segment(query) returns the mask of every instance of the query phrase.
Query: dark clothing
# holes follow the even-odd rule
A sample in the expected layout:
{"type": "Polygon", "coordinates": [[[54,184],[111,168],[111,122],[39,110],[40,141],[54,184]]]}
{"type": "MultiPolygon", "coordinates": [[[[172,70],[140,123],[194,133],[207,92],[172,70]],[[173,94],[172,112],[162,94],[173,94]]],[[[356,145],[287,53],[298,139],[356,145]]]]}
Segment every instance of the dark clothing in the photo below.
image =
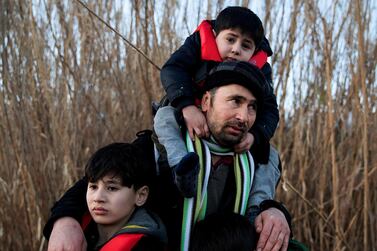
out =
{"type": "MultiPolygon", "coordinates": [[[[211,69],[220,62],[202,60],[201,54],[201,41],[199,32],[198,30],[186,39],[183,45],[178,50],[174,52],[162,68],[161,73],[161,80],[171,105],[181,111],[184,107],[195,104],[195,99],[201,96],[200,84],[206,79],[211,69]]],[[[272,83],[272,71],[270,66],[267,62],[261,69],[267,81],[263,99],[264,104],[261,112],[258,112],[257,118],[253,126],[249,132],[253,134],[255,141],[251,149],[254,154],[256,163],[267,163],[269,154],[269,141],[272,137],[277,127],[279,119],[279,113],[277,105],[276,97],[273,92],[272,83]]],[[[273,55],[267,39],[264,39],[259,49],[266,51],[268,56],[273,55]]],[[[214,21],[211,22],[213,28],[214,21]]]]}
{"type": "MultiPolygon", "coordinates": [[[[161,219],[166,226],[169,242],[168,241],[169,250],[175,250],[179,247],[182,221],[182,213],[183,199],[180,195],[173,181],[171,170],[167,164],[160,163],[156,166],[154,151],[154,144],[151,138],[151,131],[138,132],[138,137],[132,144],[144,149],[145,155],[144,162],[156,171],[156,176],[153,183],[150,188],[150,194],[145,207],[156,213],[161,219]]],[[[87,181],[82,179],[66,192],[60,200],[55,204],[51,210],[51,215],[43,230],[44,236],[48,239],[51,233],[54,222],[59,218],[66,216],[74,217],[80,223],[84,213],[88,211],[85,197],[87,185],[87,181]]],[[[234,184],[232,176],[228,175],[223,194],[218,200],[217,211],[231,211],[234,200],[234,184]]],[[[255,211],[256,216],[259,212],[258,207],[255,211]]],[[[286,216],[287,220],[291,219],[286,216]]]]}

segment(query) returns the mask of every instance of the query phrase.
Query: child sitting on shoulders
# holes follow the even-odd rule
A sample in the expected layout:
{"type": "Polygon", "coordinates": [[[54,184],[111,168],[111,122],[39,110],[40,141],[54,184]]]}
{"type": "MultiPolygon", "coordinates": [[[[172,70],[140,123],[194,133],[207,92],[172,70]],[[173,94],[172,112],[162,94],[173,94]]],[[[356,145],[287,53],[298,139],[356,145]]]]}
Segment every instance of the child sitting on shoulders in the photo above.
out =
{"type": "MultiPolygon", "coordinates": [[[[275,149],[270,151],[269,141],[276,129],[279,118],[276,99],[272,89],[271,68],[266,59],[272,52],[267,40],[264,36],[264,31],[262,23],[258,16],[248,8],[235,6],[226,8],[220,12],[216,19],[211,21],[203,21],[195,33],[188,37],[183,45],[175,52],[171,56],[164,65],[161,72],[161,80],[171,105],[158,109],[154,121],[154,129],[159,141],[165,148],[169,165],[173,170],[177,187],[184,197],[193,197],[196,192],[196,177],[198,173],[198,156],[194,153],[188,153],[180,129],[183,123],[177,122],[177,118],[183,117],[186,128],[193,141],[195,135],[206,138],[210,136],[206,120],[196,101],[201,98],[203,85],[211,69],[223,61],[245,61],[256,65],[263,73],[266,79],[264,97],[264,107],[258,107],[258,114],[255,124],[239,144],[234,147],[235,152],[240,153],[250,150],[255,161],[260,164],[267,164],[256,169],[256,176],[261,178],[255,179],[263,185],[256,184],[251,192],[258,197],[252,199],[256,206],[265,199],[274,199],[275,189],[280,177],[280,166],[269,163],[272,154],[278,155],[275,149]]],[[[272,159],[278,159],[275,155],[272,159]]]]}

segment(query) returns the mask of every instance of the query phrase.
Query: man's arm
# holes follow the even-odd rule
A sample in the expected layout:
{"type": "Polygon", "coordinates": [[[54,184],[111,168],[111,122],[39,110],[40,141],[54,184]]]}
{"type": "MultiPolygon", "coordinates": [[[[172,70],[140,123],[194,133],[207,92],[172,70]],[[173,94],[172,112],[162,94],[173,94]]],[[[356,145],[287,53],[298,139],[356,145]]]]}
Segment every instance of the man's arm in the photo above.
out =
{"type": "Polygon", "coordinates": [[[291,232],[290,227],[285,216],[281,210],[272,207],[260,213],[255,220],[255,225],[256,231],[260,234],[259,239],[257,245],[257,251],[286,251],[288,247],[288,244],[291,232]]]}
{"type": "Polygon", "coordinates": [[[259,164],[256,168],[254,175],[254,179],[252,185],[249,197],[249,207],[255,206],[258,207],[263,201],[268,200],[273,200],[275,196],[277,186],[280,179],[281,173],[281,162],[277,151],[272,146],[270,150],[269,160],[267,164],[259,164]]]}
{"type": "MultiPolygon", "coordinates": [[[[65,193],[61,199],[55,203],[51,210],[51,215],[43,229],[43,233],[46,238],[49,239],[52,231],[55,227],[55,222],[59,219],[65,217],[70,217],[78,222],[80,222],[83,215],[87,210],[86,199],[87,182],[86,179],[82,179],[79,181],[65,193]]],[[[53,250],[59,250],[58,248],[53,250]]]]}
{"type": "Polygon", "coordinates": [[[48,251],[86,251],[87,245],[84,234],[80,225],[77,220],[71,217],[64,217],[56,220],[53,226],[52,232],[51,232],[48,245],[48,251]]]}

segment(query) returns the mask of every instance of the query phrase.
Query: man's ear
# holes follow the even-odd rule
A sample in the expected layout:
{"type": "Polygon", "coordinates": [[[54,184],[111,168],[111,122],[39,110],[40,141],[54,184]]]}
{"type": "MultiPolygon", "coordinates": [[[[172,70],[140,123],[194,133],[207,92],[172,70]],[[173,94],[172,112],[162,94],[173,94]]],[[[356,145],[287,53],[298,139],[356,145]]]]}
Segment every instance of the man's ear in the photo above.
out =
{"type": "Polygon", "coordinates": [[[203,112],[209,111],[208,110],[208,109],[210,105],[211,94],[207,91],[206,91],[202,98],[201,103],[201,107],[203,112]]]}
{"type": "Polygon", "coordinates": [[[147,186],[141,186],[136,192],[136,199],[135,203],[137,206],[141,206],[144,205],[148,197],[149,193],[149,187],[147,186]]]}

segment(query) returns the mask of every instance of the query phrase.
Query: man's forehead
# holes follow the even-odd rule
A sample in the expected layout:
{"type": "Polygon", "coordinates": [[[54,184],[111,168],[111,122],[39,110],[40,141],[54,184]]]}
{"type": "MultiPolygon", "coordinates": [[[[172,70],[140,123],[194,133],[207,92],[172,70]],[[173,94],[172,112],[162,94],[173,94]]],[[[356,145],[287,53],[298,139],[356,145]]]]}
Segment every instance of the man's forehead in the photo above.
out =
{"type": "Polygon", "coordinates": [[[253,96],[254,97],[253,93],[247,88],[241,84],[235,83],[232,83],[218,87],[218,90],[220,90],[225,93],[231,94],[231,92],[238,92],[240,94],[248,94],[253,96]]]}

